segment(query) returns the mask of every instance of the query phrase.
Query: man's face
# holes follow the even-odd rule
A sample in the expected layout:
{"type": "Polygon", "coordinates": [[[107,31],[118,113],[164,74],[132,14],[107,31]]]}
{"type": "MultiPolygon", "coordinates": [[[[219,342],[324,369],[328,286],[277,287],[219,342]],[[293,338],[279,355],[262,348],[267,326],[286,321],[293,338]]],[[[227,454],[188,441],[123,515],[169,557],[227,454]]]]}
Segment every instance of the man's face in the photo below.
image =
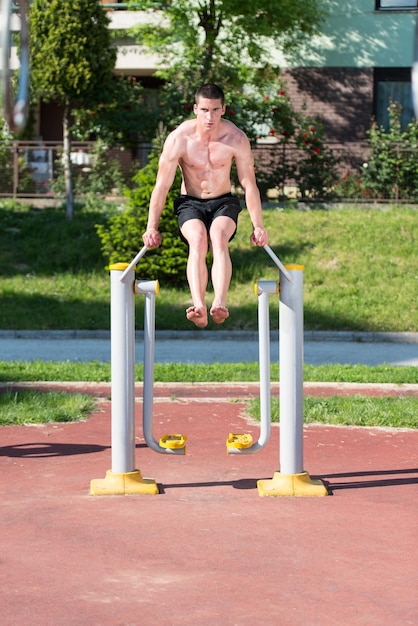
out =
{"type": "Polygon", "coordinates": [[[194,105],[194,112],[197,118],[199,126],[205,130],[212,130],[218,126],[222,116],[224,115],[226,107],[222,103],[220,99],[209,99],[200,97],[197,104],[194,105]]]}

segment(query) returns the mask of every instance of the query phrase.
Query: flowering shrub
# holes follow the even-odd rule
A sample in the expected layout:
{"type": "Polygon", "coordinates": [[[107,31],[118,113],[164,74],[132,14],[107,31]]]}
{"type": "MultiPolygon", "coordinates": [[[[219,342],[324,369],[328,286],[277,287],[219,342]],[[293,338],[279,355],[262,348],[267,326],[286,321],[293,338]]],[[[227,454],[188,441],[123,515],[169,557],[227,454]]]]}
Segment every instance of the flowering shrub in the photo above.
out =
{"type": "Polygon", "coordinates": [[[233,122],[246,133],[253,144],[260,138],[271,137],[284,144],[293,137],[298,123],[297,114],[293,109],[285,90],[280,83],[274,83],[267,92],[262,92],[253,88],[239,89],[226,94],[226,99],[228,104],[225,117],[233,122]]]}
{"type": "Polygon", "coordinates": [[[389,108],[389,127],[388,132],[374,123],[368,133],[368,141],[371,152],[370,160],[361,167],[361,183],[364,195],[371,198],[387,198],[411,200],[418,200],[418,161],[416,157],[418,145],[418,121],[413,121],[403,132],[400,122],[401,106],[394,102],[389,108]]]}
{"type": "Polygon", "coordinates": [[[327,198],[334,194],[333,190],[338,177],[336,168],[338,160],[324,143],[322,127],[314,125],[307,120],[305,124],[300,125],[296,138],[296,145],[301,149],[301,154],[296,167],[296,176],[301,196],[307,198],[327,198]]]}
{"type": "Polygon", "coordinates": [[[351,198],[356,199],[367,198],[369,194],[368,190],[364,188],[363,181],[359,172],[346,171],[336,182],[334,188],[335,196],[339,198],[351,198]]]}
{"type": "Polygon", "coordinates": [[[245,132],[253,144],[262,139],[270,138],[269,161],[266,160],[266,151],[257,151],[261,156],[256,160],[257,180],[262,196],[266,199],[268,190],[278,190],[283,195],[285,181],[295,178],[300,195],[304,197],[321,198],[329,196],[337,178],[336,169],[337,160],[324,144],[322,128],[304,113],[296,112],[283,85],[277,82],[264,94],[254,89],[238,90],[227,95],[229,103],[225,117],[231,120],[245,132]]]}

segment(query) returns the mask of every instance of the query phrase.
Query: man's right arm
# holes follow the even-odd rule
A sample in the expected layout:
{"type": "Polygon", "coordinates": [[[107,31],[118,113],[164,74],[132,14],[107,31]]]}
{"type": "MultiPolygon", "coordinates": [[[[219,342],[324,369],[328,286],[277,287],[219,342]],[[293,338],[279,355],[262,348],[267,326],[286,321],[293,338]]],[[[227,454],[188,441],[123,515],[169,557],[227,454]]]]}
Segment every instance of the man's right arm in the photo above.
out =
{"type": "Polygon", "coordinates": [[[147,229],[143,236],[144,244],[149,248],[157,247],[161,245],[162,239],[158,229],[159,223],[169,190],[174,180],[178,164],[177,147],[178,142],[172,132],[166,140],[162,153],[159,160],[159,166],[155,186],[151,195],[149,209],[147,229]]]}

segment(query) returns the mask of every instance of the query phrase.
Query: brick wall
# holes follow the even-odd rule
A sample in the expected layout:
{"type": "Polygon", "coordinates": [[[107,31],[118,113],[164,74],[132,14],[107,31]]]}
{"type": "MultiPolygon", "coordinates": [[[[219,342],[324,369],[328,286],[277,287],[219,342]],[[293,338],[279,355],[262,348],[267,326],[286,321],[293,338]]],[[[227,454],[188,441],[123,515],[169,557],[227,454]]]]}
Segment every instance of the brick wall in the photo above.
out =
{"type": "Polygon", "coordinates": [[[283,76],[288,86],[288,92],[296,110],[302,110],[304,104],[308,105],[306,111],[308,115],[320,120],[324,127],[327,141],[344,144],[363,142],[366,138],[366,132],[370,127],[373,110],[373,69],[341,68],[297,68],[297,69],[283,71],[283,76]]]}

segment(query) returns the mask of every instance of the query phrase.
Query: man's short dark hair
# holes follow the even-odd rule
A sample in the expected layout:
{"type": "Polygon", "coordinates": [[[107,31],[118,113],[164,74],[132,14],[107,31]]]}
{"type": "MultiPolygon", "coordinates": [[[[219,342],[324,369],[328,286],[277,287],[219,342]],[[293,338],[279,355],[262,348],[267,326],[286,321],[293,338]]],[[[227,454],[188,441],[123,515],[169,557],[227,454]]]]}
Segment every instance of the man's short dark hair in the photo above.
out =
{"type": "Polygon", "coordinates": [[[208,99],[220,99],[223,106],[225,102],[225,96],[223,91],[220,87],[213,83],[208,83],[201,86],[197,91],[195,97],[195,101],[197,105],[200,97],[208,99]]]}

